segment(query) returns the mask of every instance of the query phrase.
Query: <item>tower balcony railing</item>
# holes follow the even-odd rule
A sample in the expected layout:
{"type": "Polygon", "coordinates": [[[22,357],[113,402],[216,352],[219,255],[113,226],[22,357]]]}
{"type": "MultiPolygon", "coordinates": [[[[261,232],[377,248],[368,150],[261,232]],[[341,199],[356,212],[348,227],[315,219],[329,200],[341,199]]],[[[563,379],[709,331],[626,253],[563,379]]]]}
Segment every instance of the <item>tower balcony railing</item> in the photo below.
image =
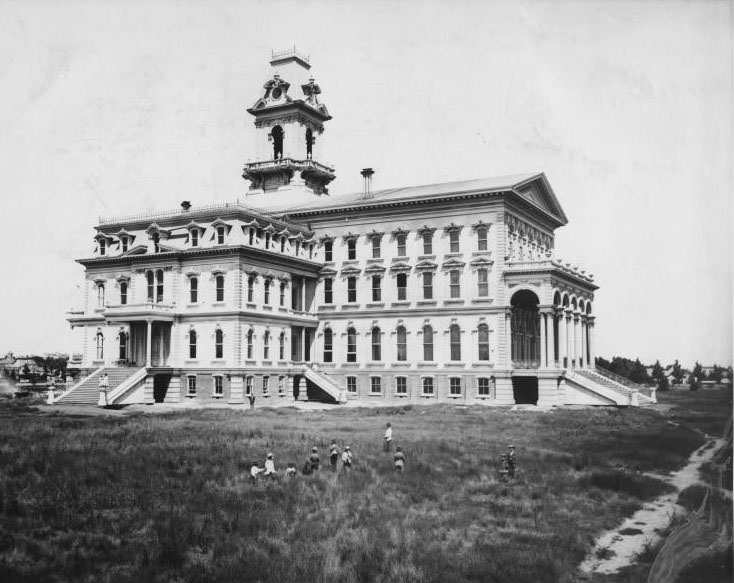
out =
{"type": "Polygon", "coordinates": [[[108,319],[123,320],[128,318],[133,319],[160,318],[168,320],[172,319],[174,315],[175,305],[169,304],[149,302],[143,303],[107,305],[103,315],[108,319]]]}
{"type": "Polygon", "coordinates": [[[261,161],[247,161],[246,168],[249,172],[268,170],[278,168],[288,168],[292,167],[305,168],[311,168],[322,173],[333,175],[335,168],[318,162],[311,159],[306,159],[300,160],[289,157],[261,161]]]}

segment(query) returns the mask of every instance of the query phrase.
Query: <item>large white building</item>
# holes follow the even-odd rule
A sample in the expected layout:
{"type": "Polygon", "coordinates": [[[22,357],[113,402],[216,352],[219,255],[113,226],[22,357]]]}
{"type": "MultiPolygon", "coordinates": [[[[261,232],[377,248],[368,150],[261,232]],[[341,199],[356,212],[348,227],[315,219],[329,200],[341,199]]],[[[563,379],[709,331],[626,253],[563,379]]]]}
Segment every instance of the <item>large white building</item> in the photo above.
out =
{"type": "Polygon", "coordinates": [[[84,307],[67,318],[83,335],[84,365],[92,374],[62,396],[61,402],[96,402],[98,378],[104,370],[111,378],[111,402],[180,402],[186,399],[243,403],[251,391],[260,399],[357,400],[362,403],[443,401],[494,404],[635,404],[648,399],[637,390],[594,369],[594,293],[598,289],[589,273],[554,257],[554,232],[568,221],[544,174],[532,174],[371,191],[371,169],[363,170],[365,186],[361,194],[331,195],[327,189],[335,170],[319,160],[329,112],[321,100],[321,89],[309,75],[310,59],[293,50],[272,55],[272,77],[249,112],[254,117],[256,161],[246,163],[243,175],[250,187],[242,202],[193,207],[187,201],[174,211],[101,220],[96,228],[94,256],[78,260],[86,268],[84,307]]]}

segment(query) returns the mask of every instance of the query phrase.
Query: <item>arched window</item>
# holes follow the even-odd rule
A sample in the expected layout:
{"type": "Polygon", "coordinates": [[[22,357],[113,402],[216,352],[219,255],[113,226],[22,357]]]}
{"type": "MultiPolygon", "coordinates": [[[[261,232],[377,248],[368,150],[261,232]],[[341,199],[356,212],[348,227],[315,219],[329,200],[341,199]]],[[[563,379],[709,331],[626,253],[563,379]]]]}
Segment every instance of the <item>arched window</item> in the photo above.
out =
{"type": "Polygon", "coordinates": [[[156,275],[156,302],[161,303],[163,300],[164,289],[163,276],[163,270],[157,270],[156,275]]]}
{"type": "Polygon", "coordinates": [[[307,159],[312,159],[312,153],[313,139],[312,130],[309,128],[307,128],[305,134],[306,149],[307,159]]]}
{"type": "Polygon", "coordinates": [[[357,358],[357,343],[356,330],[353,328],[347,328],[347,362],[356,362],[357,358]]]}
{"type": "Polygon", "coordinates": [[[397,333],[397,361],[407,361],[407,334],[405,326],[398,326],[396,331],[397,333]]]}
{"type": "Polygon", "coordinates": [[[254,352],[254,330],[250,329],[247,334],[247,342],[246,340],[247,348],[247,358],[252,360],[254,352]]]}
{"type": "Polygon", "coordinates": [[[192,277],[189,279],[190,303],[198,303],[198,277],[192,277]]]}
{"type": "Polygon", "coordinates": [[[371,355],[373,361],[381,361],[381,332],[379,327],[373,327],[371,331],[371,355]]]}
{"type": "Polygon", "coordinates": [[[126,281],[121,281],[120,284],[120,301],[121,305],[126,305],[127,303],[128,286],[128,282],[126,281]]]}
{"type": "Polygon", "coordinates": [[[224,275],[217,275],[215,280],[216,284],[216,302],[220,302],[224,301],[224,275]]]}
{"type": "Polygon", "coordinates": [[[119,335],[119,359],[125,361],[123,360],[127,360],[127,353],[128,337],[126,331],[122,330],[119,335]]]}
{"type": "Polygon", "coordinates": [[[147,285],[147,298],[148,302],[153,302],[154,300],[155,287],[154,274],[151,270],[146,273],[147,285]]]}
{"type": "Polygon", "coordinates": [[[450,325],[450,360],[455,361],[461,361],[461,332],[460,327],[456,324],[450,325]]]}
{"type": "Polygon", "coordinates": [[[223,358],[223,331],[220,329],[216,329],[215,334],[215,358],[223,358]]]}
{"type": "Polygon", "coordinates": [[[285,357],[285,334],[286,333],[282,332],[279,336],[279,359],[284,361],[285,357]]]}
{"type": "Polygon", "coordinates": [[[270,356],[269,351],[270,337],[270,333],[269,331],[265,331],[263,338],[263,359],[265,360],[269,360],[270,356]]]}
{"type": "Polygon", "coordinates": [[[189,330],[188,337],[189,335],[189,358],[194,360],[197,356],[197,335],[195,330],[189,330]]]}
{"type": "Polygon", "coordinates": [[[285,306],[286,289],[287,285],[285,281],[280,283],[279,306],[285,306]]]}
{"type": "Polygon", "coordinates": [[[274,160],[282,159],[283,155],[283,129],[278,124],[272,128],[271,134],[273,145],[274,160]]]}
{"type": "Polygon", "coordinates": [[[323,361],[329,363],[333,362],[333,334],[331,328],[324,328],[324,336],[323,361]]]}
{"type": "Polygon", "coordinates": [[[101,361],[104,357],[104,336],[101,330],[96,333],[96,359],[101,361]]]}
{"type": "Polygon", "coordinates": [[[423,336],[423,361],[433,361],[434,358],[433,353],[433,328],[429,325],[424,325],[422,330],[423,336]]]}
{"type": "Polygon", "coordinates": [[[271,284],[272,284],[271,280],[266,279],[264,283],[264,303],[265,305],[269,305],[270,301],[270,292],[271,284]]]}
{"type": "Polygon", "coordinates": [[[478,327],[478,360],[483,361],[489,361],[489,330],[487,324],[482,323],[478,327]]]}

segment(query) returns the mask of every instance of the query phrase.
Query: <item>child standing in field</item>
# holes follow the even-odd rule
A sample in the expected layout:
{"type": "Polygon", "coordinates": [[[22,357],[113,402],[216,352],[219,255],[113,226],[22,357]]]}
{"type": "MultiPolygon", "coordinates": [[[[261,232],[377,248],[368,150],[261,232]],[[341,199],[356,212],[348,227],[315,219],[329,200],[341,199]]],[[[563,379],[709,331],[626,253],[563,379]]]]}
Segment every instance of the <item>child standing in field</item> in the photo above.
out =
{"type": "Polygon", "coordinates": [[[268,453],[265,463],[264,471],[263,475],[272,478],[276,478],[277,475],[275,469],[273,455],[272,453],[268,453]]]}
{"type": "Polygon", "coordinates": [[[341,456],[342,460],[342,464],[344,471],[349,470],[352,466],[352,453],[350,449],[350,446],[346,446],[344,451],[341,456]]]}
{"type": "Polygon", "coordinates": [[[384,452],[390,452],[392,446],[393,432],[391,424],[389,421],[386,425],[386,429],[384,435],[384,452]]]}
{"type": "Polygon", "coordinates": [[[398,473],[402,473],[404,468],[405,460],[405,456],[403,452],[401,447],[397,447],[394,456],[394,470],[398,473]]]}
{"type": "Polygon", "coordinates": [[[291,462],[287,465],[285,472],[286,477],[295,477],[297,473],[297,471],[295,463],[291,462]]]}
{"type": "Polygon", "coordinates": [[[318,471],[320,466],[320,459],[317,447],[313,447],[312,452],[309,458],[310,464],[313,471],[318,471]]]}
{"type": "Polygon", "coordinates": [[[257,462],[252,462],[250,469],[250,479],[251,483],[255,483],[257,481],[258,477],[259,474],[264,471],[264,470],[258,467],[257,462]]]}
{"type": "Polygon", "coordinates": [[[332,472],[337,472],[337,465],[339,457],[339,451],[335,441],[332,441],[330,448],[330,462],[332,472]]]}

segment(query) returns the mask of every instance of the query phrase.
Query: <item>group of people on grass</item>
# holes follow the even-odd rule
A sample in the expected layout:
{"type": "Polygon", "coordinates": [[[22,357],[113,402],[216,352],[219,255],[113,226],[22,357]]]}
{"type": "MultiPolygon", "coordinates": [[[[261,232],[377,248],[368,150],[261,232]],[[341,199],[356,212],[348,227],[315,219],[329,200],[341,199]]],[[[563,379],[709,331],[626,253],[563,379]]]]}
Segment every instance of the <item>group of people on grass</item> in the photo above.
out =
{"type": "MultiPolygon", "coordinates": [[[[330,445],[328,459],[330,470],[335,473],[339,471],[339,464],[341,460],[341,472],[348,472],[353,466],[353,455],[349,444],[340,451],[335,440],[330,445]]],[[[255,482],[260,478],[274,479],[278,478],[278,472],[276,471],[273,453],[267,453],[263,468],[254,460],[250,465],[250,482],[255,482]]],[[[300,472],[304,475],[310,475],[321,470],[321,461],[318,449],[314,445],[300,472]]],[[[393,459],[395,472],[402,473],[404,469],[406,459],[401,447],[396,447],[393,459]]],[[[384,437],[383,450],[388,453],[392,451],[393,439],[393,432],[391,423],[387,423],[384,437]]],[[[298,473],[295,463],[291,462],[286,466],[285,477],[295,477],[298,473]]]]}

